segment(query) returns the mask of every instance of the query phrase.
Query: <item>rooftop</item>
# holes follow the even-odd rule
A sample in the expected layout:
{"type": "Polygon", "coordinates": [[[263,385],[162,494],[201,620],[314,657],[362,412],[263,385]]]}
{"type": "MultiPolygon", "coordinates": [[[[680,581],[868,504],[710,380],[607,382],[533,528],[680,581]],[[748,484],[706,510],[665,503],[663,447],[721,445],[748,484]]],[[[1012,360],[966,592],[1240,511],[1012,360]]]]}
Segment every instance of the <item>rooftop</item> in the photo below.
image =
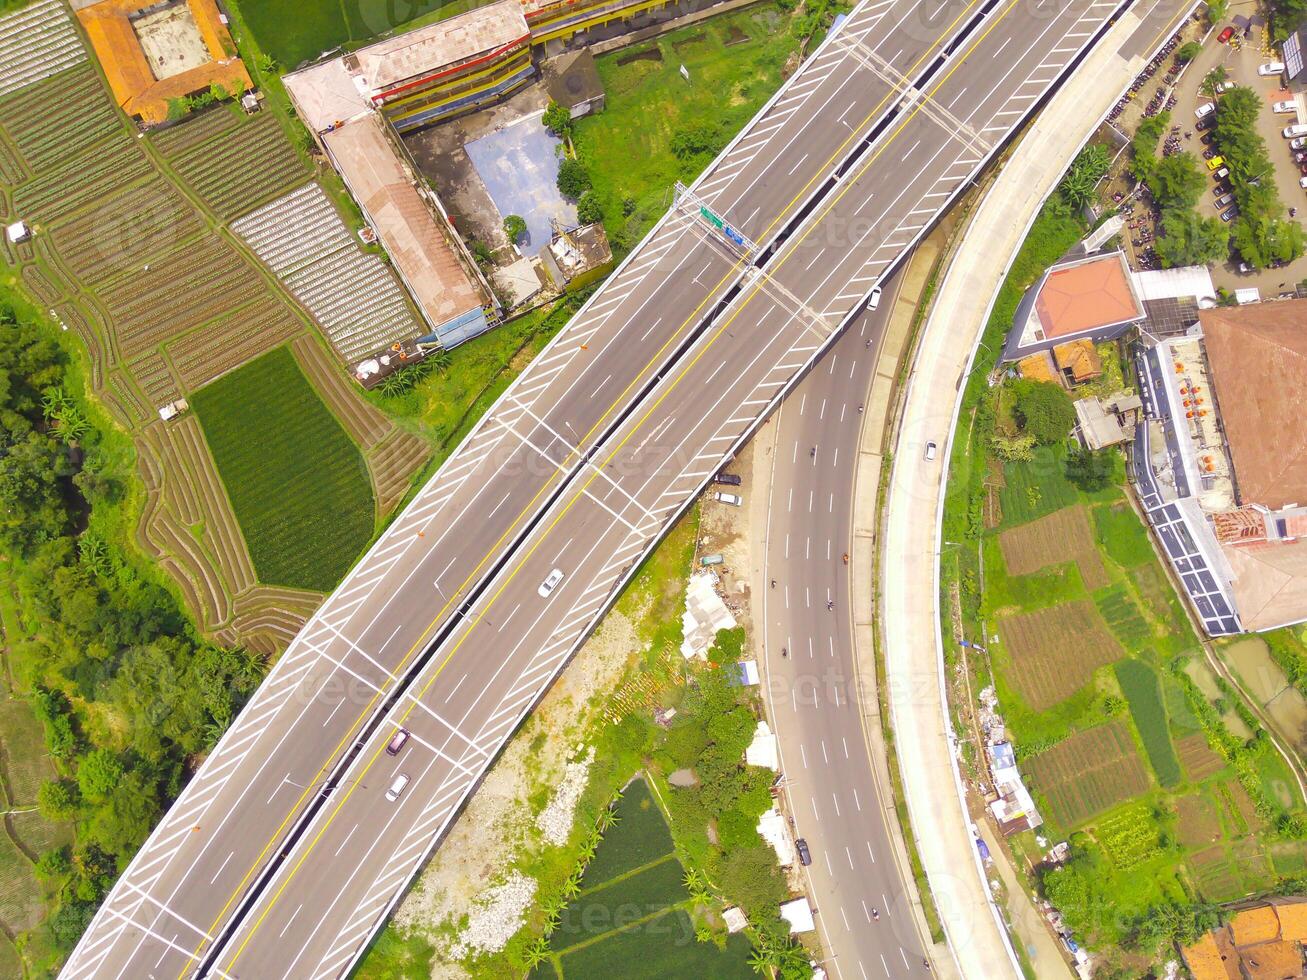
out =
{"type": "Polygon", "coordinates": [[[1045,336],[1051,338],[1069,337],[1083,332],[1136,320],[1143,316],[1144,312],[1131,286],[1130,275],[1120,252],[1053,266],[1039,287],[1035,306],[1045,336]]]}
{"type": "Polygon", "coordinates": [[[519,0],[500,0],[360,49],[346,60],[356,60],[357,69],[375,94],[420,76],[476,57],[525,39],[530,34],[519,0]]]}
{"type": "Polygon", "coordinates": [[[419,192],[384,131],[385,121],[372,113],[325,134],[323,140],[345,182],[364,211],[427,322],[433,329],[468,311],[480,308],[486,300],[464,267],[427,200],[419,192]]]}
{"type": "Polygon", "coordinates": [[[98,57],[116,101],[130,116],[138,116],[147,123],[161,123],[168,118],[168,101],[219,85],[236,95],[253,85],[213,0],[177,0],[161,5],[145,0],[100,0],[79,5],[75,11],[98,57]]]}
{"type": "Polygon", "coordinates": [[[1296,503],[1307,503],[1307,329],[1307,299],[1201,311],[1200,318],[1215,397],[1233,463],[1239,500],[1277,510],[1296,503]]]}

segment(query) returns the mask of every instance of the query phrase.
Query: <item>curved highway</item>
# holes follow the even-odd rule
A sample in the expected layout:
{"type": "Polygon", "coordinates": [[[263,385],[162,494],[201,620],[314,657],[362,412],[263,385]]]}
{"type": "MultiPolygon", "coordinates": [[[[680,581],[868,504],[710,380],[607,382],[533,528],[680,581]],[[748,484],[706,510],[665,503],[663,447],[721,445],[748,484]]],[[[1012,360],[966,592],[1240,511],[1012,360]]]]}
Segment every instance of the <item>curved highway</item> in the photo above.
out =
{"type": "Polygon", "coordinates": [[[868,748],[854,646],[855,602],[870,606],[870,595],[854,596],[844,555],[854,553],[854,487],[865,414],[859,410],[867,401],[901,278],[898,274],[886,286],[877,310],[860,316],[775,413],[762,589],[763,630],[770,715],[779,741],[784,781],[797,834],[808,842],[813,863],[805,869],[829,958],[827,969],[842,980],[929,975],[891,839],[892,800],[883,799],[868,748]]]}

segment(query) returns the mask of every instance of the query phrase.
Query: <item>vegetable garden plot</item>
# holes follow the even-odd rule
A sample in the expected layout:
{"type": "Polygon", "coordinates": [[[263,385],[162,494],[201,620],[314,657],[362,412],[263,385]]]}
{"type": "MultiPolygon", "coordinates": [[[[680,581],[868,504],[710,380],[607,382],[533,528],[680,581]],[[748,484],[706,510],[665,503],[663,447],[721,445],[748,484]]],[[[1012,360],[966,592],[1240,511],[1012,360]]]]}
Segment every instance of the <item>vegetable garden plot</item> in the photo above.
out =
{"type": "Polygon", "coordinates": [[[1092,591],[1108,584],[1107,574],[1094,541],[1087,510],[1083,504],[1062,509],[1026,524],[1002,532],[998,538],[1009,575],[1019,576],[1033,573],[1051,565],[1072,561],[1076,562],[1087,590],[1092,591]]]}
{"type": "Polygon", "coordinates": [[[265,112],[244,123],[229,135],[186,149],[171,161],[183,179],[222,220],[231,220],[307,181],[310,174],[286,136],[274,114],[265,112]]]}
{"type": "Polygon", "coordinates": [[[1222,770],[1225,764],[1223,760],[1208,744],[1205,736],[1200,732],[1185,737],[1176,741],[1176,749],[1183,768],[1191,781],[1199,781],[1222,770]]]}
{"type": "Polygon", "coordinates": [[[1125,652],[1107,630],[1091,602],[1080,600],[1044,609],[1002,617],[997,625],[1011,658],[1010,681],[1033,710],[1042,711],[1069,697],[1087,683],[1096,669],[1120,658],[1125,652]]]}
{"type": "Polygon", "coordinates": [[[1048,750],[1032,757],[1026,764],[1032,782],[1048,802],[1049,815],[1061,829],[1070,830],[1094,815],[1146,790],[1149,782],[1130,735],[1122,722],[1115,721],[1072,735],[1048,750]]]}

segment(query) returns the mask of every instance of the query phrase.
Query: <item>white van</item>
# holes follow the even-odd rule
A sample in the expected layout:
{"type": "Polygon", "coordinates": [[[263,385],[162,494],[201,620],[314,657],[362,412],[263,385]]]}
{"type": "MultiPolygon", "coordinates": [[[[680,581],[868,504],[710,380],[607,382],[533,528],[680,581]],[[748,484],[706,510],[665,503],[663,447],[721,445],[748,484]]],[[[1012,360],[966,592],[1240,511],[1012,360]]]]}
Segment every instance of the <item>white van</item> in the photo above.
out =
{"type": "Polygon", "coordinates": [[[1296,124],[1285,127],[1282,131],[1283,138],[1290,139],[1303,136],[1307,136],[1307,124],[1296,124]]]}
{"type": "Polygon", "coordinates": [[[397,800],[404,790],[410,781],[409,775],[401,773],[395,777],[385,794],[387,800],[393,802],[397,800]]]}

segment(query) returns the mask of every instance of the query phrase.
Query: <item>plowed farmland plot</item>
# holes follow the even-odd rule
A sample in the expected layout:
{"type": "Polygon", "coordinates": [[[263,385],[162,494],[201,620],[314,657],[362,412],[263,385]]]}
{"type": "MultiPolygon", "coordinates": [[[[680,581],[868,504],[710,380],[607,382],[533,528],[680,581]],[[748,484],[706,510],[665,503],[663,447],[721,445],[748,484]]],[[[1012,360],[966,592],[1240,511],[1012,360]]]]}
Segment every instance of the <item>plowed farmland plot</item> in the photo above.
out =
{"type": "Polygon", "coordinates": [[[1120,722],[1115,721],[1070,736],[1050,749],[1031,758],[1026,766],[1032,781],[1048,802],[1049,815],[1058,826],[1065,830],[1072,829],[1094,815],[1146,790],[1150,784],[1127,728],[1120,722]]]}
{"type": "Polygon", "coordinates": [[[225,221],[235,218],[305,182],[309,176],[307,168],[281,129],[273,113],[261,113],[234,130],[207,142],[184,149],[171,161],[183,180],[225,221]]]}
{"type": "Polygon", "coordinates": [[[1199,781],[1220,771],[1224,766],[1224,762],[1220,756],[1210,748],[1204,735],[1199,732],[1176,741],[1177,754],[1185,772],[1190,780],[1199,781]]]}
{"type": "Polygon", "coordinates": [[[1091,591],[1107,584],[1107,574],[1095,545],[1086,506],[1079,505],[1058,510],[1046,516],[1003,532],[998,537],[1008,573],[1015,576],[1030,574],[1049,566],[1071,561],[1076,562],[1086,589],[1091,591]]]}
{"type": "Polygon", "coordinates": [[[1118,659],[1123,655],[1122,648],[1107,631],[1092,603],[1081,600],[1045,609],[1006,616],[999,620],[999,631],[1012,661],[1009,679],[1032,709],[1042,711],[1073,694],[1089,681],[1095,669],[1118,659]]]}
{"type": "Polygon", "coordinates": [[[371,486],[360,452],[309,384],[289,351],[283,346],[195,392],[193,403],[262,582],[326,591],[333,588],[372,535],[375,509],[371,486]]]}
{"type": "Polygon", "coordinates": [[[104,95],[96,70],[89,62],[54,77],[38,86],[20,90],[0,100],[0,122],[16,145],[29,168],[34,171],[58,164],[115,134],[123,134],[118,118],[104,95]]]}
{"type": "Polygon", "coordinates": [[[98,291],[116,327],[122,352],[128,357],[226,313],[238,302],[263,291],[266,287],[250,266],[217,237],[206,234],[182,249],[169,253],[147,271],[129,272],[98,291]]]}
{"type": "Polygon", "coordinates": [[[1187,847],[1200,847],[1208,845],[1220,839],[1222,831],[1219,815],[1215,803],[1203,796],[1191,795],[1180,798],[1177,802],[1177,831],[1181,843],[1187,847]]]}

